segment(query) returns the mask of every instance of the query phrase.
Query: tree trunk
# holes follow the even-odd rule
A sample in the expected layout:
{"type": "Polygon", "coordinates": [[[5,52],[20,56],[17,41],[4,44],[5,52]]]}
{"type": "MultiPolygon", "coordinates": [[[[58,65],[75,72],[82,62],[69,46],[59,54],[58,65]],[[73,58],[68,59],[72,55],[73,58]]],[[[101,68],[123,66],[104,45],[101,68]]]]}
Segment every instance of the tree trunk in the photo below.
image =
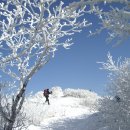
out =
{"type": "Polygon", "coordinates": [[[12,130],[13,128],[14,122],[9,122],[8,125],[3,129],[6,130],[12,130]]]}
{"type": "Polygon", "coordinates": [[[13,128],[13,126],[15,122],[16,118],[20,111],[22,107],[24,100],[24,96],[26,95],[24,95],[27,84],[23,84],[23,86],[15,98],[12,104],[11,112],[12,110],[10,118],[8,122],[8,126],[7,124],[6,127],[5,126],[4,130],[12,130],[13,128]]]}

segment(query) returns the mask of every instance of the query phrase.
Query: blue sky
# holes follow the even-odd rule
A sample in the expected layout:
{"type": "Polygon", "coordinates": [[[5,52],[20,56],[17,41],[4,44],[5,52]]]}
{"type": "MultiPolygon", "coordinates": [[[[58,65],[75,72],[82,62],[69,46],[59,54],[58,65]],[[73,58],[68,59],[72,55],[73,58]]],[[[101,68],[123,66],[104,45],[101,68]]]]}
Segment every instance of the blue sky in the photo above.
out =
{"type": "Polygon", "coordinates": [[[72,88],[76,89],[78,88],[91,90],[98,93],[99,94],[104,95],[105,93],[105,87],[108,82],[107,73],[106,71],[98,69],[102,66],[101,65],[96,63],[98,61],[106,61],[108,51],[109,51],[115,60],[119,57],[130,57],[129,48],[130,48],[129,39],[128,41],[124,41],[124,43],[116,47],[112,47],[114,43],[107,44],[105,40],[106,40],[106,36],[107,37],[105,32],[103,32],[99,35],[96,35],[91,37],[87,37],[87,35],[88,29],[84,29],[82,32],[73,36],[74,42],[75,44],[71,46],[71,49],[67,50],[60,48],[59,49],[56,53],[54,58],[52,58],[50,62],[43,67],[37,74],[35,74],[29,84],[28,89],[29,91],[32,90],[35,92],[43,90],[45,88],[50,88],[54,86],[58,86],[62,87],[62,89],[68,88],[72,88]]]}

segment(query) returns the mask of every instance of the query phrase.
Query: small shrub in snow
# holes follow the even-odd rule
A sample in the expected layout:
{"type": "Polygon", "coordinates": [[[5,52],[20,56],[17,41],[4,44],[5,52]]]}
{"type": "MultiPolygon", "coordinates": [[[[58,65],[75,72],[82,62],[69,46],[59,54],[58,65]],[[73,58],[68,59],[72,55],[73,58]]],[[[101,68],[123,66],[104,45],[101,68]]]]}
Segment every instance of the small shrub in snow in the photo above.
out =
{"type": "Polygon", "coordinates": [[[80,89],[73,89],[67,88],[69,89],[65,89],[64,92],[64,96],[67,97],[67,96],[79,98],[83,98],[81,101],[80,105],[86,106],[90,108],[92,109],[90,110],[95,110],[93,111],[97,110],[97,102],[100,97],[95,93],[88,90],[80,89]]]}
{"type": "Polygon", "coordinates": [[[89,97],[88,98],[84,98],[81,102],[80,104],[84,106],[90,107],[89,108],[93,111],[97,111],[97,104],[99,97],[93,97],[95,98],[89,97]]]}
{"type": "Polygon", "coordinates": [[[108,88],[109,96],[105,97],[100,100],[99,101],[99,109],[97,110],[103,114],[103,118],[106,122],[106,126],[110,126],[108,127],[112,130],[130,130],[130,59],[126,59],[122,62],[115,63],[115,61],[113,61],[112,56],[111,57],[109,53],[107,63],[102,63],[103,65],[103,69],[105,69],[109,71],[110,81],[111,81],[109,85],[108,83],[108,88]]]}
{"type": "Polygon", "coordinates": [[[95,98],[93,97],[97,97],[99,96],[95,93],[88,90],[80,89],[73,89],[67,88],[69,89],[65,89],[63,93],[64,93],[64,96],[68,96],[80,98],[86,98],[90,97],[95,98]]]}
{"type": "Polygon", "coordinates": [[[52,89],[52,96],[55,97],[59,97],[63,96],[63,93],[62,88],[57,86],[58,87],[52,87],[51,91],[52,89]]]}

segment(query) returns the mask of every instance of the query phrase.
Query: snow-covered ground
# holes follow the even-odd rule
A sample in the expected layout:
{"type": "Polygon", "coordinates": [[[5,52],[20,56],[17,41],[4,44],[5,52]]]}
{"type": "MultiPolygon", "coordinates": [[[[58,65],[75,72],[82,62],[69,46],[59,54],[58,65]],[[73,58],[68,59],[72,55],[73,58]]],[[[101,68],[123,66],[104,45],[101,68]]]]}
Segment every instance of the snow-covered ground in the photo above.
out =
{"type": "MultiPolygon", "coordinates": [[[[40,92],[28,99],[25,104],[25,109],[27,116],[32,124],[31,123],[27,130],[101,130],[101,128],[103,128],[103,129],[102,130],[105,130],[103,127],[103,122],[101,121],[102,119],[100,113],[96,112],[93,108],[96,101],[99,97],[94,93],[87,91],[87,95],[83,97],[78,95],[77,97],[74,95],[75,91],[71,96],[71,93],[68,97],[68,94],[65,93],[66,95],[59,93],[62,95],[57,97],[52,96],[54,95],[50,96],[50,104],[49,106],[46,102],[45,104],[45,99],[42,95],[42,92],[40,92]]],[[[83,92],[78,92],[81,93],[83,92]]]]}

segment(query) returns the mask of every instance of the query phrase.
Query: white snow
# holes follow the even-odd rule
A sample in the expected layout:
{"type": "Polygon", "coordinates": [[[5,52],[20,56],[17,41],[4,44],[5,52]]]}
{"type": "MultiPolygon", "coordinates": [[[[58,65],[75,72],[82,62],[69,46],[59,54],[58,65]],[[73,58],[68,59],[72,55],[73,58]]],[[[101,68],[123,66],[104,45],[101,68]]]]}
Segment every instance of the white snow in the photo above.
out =
{"type": "Polygon", "coordinates": [[[37,93],[36,95],[28,99],[25,104],[25,110],[28,118],[29,116],[32,122],[32,123],[28,128],[27,130],[106,130],[105,127],[103,129],[103,125],[101,119],[101,114],[97,112],[92,109],[92,103],[94,106],[94,99],[95,98],[95,102],[99,97],[97,96],[92,96],[96,94],[88,91],[87,90],[89,101],[84,99],[87,99],[85,98],[73,97],[73,95],[69,96],[63,96],[55,98],[53,96],[50,96],[50,104],[49,106],[46,102],[45,104],[45,99],[42,95],[42,92],[37,93]],[[90,96],[94,97],[93,99],[90,96]],[[88,102],[88,106],[87,104],[88,102]]]}

